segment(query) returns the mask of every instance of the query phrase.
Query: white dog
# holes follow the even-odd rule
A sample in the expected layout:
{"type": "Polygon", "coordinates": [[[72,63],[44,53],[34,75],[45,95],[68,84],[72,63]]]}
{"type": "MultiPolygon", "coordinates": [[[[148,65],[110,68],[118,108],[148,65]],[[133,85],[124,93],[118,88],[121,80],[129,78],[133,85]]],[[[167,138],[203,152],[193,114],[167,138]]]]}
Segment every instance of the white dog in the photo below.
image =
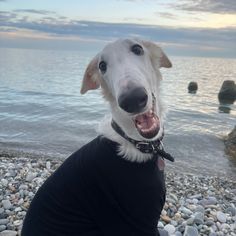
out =
{"type": "Polygon", "coordinates": [[[139,40],[122,39],[108,45],[91,61],[86,70],[82,84],[81,93],[83,94],[92,89],[96,89],[101,86],[104,96],[110,104],[112,118],[101,124],[100,129],[101,135],[96,138],[73,154],[49,177],[38,191],[32,202],[25,218],[22,230],[22,236],[151,236],[160,236],[157,225],[165,200],[165,185],[163,169],[164,163],[163,158],[174,160],[171,156],[163,150],[161,142],[164,133],[163,122],[163,110],[159,94],[159,87],[161,79],[160,67],[172,67],[169,59],[158,46],[150,42],[139,40]]]}
{"type": "MultiPolygon", "coordinates": [[[[160,47],[149,41],[122,39],[108,45],[92,60],[88,66],[84,76],[81,92],[83,94],[92,89],[96,89],[101,86],[104,96],[109,102],[113,119],[125,133],[129,137],[135,140],[154,140],[161,139],[163,135],[163,125],[164,115],[163,108],[160,97],[160,81],[163,79],[159,70],[162,67],[171,68],[171,63],[160,47]]],[[[119,149],[119,154],[131,161],[143,162],[152,158],[152,154],[146,154],[142,153],[131,143],[116,133],[112,128],[109,119],[102,123],[99,130],[104,136],[120,144],[119,149]]]]}

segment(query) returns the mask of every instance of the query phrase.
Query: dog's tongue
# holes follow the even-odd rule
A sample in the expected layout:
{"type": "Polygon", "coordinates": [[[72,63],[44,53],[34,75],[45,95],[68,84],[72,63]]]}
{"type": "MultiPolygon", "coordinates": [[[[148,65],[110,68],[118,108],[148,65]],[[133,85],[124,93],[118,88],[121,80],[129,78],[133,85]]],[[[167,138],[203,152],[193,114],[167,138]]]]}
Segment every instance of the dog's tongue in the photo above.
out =
{"type": "Polygon", "coordinates": [[[160,125],[159,118],[151,111],[148,112],[137,116],[135,118],[135,124],[138,131],[142,136],[149,139],[155,137],[159,131],[160,127],[160,125]]]}

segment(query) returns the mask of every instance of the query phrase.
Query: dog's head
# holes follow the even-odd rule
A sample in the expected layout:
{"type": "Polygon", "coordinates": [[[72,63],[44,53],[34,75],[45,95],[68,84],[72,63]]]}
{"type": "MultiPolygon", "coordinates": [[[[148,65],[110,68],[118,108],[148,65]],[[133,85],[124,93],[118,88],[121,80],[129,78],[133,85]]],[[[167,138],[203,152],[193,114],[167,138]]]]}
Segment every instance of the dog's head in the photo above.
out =
{"type": "Polygon", "coordinates": [[[123,128],[130,137],[137,139],[155,139],[161,136],[163,131],[162,110],[159,95],[159,83],[162,77],[158,68],[163,67],[168,68],[172,66],[171,63],[160,47],[150,41],[121,39],[107,45],[89,64],[86,70],[82,84],[81,93],[83,94],[92,89],[98,89],[101,85],[104,96],[110,103],[114,120],[123,128]]]}

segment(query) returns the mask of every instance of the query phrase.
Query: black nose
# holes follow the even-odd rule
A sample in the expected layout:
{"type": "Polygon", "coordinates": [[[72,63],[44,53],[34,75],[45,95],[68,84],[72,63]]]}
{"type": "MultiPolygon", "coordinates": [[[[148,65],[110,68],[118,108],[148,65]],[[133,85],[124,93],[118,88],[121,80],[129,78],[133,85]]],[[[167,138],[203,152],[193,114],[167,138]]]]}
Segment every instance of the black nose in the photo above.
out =
{"type": "Polygon", "coordinates": [[[137,113],[142,111],[145,106],[146,106],[148,97],[146,91],[143,87],[137,87],[135,88],[129,89],[121,94],[118,99],[118,103],[121,108],[125,111],[129,113],[137,113]]]}

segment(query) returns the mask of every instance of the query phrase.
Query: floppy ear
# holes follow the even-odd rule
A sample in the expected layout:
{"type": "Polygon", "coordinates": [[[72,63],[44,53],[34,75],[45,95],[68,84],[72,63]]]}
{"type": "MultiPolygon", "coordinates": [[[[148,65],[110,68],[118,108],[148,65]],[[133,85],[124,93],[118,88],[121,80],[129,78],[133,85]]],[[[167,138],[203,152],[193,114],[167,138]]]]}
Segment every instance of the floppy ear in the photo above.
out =
{"type": "Polygon", "coordinates": [[[83,78],[82,85],[80,92],[82,94],[86,93],[89,90],[94,90],[100,87],[100,75],[97,66],[98,60],[98,56],[97,56],[95,57],[94,57],[87,67],[83,78]]]}
{"type": "Polygon", "coordinates": [[[154,65],[159,65],[159,67],[163,67],[168,68],[172,67],[172,64],[166,55],[159,46],[158,47],[155,43],[148,41],[143,41],[143,45],[149,50],[151,57],[151,59],[154,65]]]}

